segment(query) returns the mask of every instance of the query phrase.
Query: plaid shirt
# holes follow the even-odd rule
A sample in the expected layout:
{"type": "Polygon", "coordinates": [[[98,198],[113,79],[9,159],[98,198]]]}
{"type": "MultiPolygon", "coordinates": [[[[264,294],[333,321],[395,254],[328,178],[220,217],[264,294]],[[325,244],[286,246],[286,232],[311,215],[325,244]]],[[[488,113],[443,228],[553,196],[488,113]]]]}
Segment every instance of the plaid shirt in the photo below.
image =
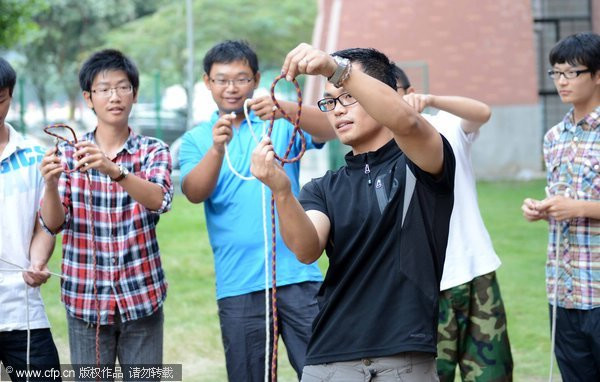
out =
{"type": "MultiPolygon", "coordinates": [[[[558,306],[569,309],[589,310],[600,306],[600,220],[585,218],[577,218],[562,222],[557,222],[551,219],[546,270],[548,300],[553,302],[554,296],[555,269],[557,237],[556,233],[557,225],[560,224],[561,236],[560,250],[563,258],[559,261],[558,278],[558,306]]],[[[600,201],[600,106],[579,122],[574,124],[573,109],[566,115],[563,121],[549,130],[544,139],[544,158],[547,169],[547,179],[549,186],[561,182],[566,185],[552,188],[551,193],[564,195],[567,184],[572,190],[568,197],[583,200],[600,201]]]]}
{"type": "MultiPolygon", "coordinates": [[[[171,178],[171,159],[168,147],[160,140],[135,134],[130,129],[130,134],[122,149],[113,161],[128,169],[132,174],[159,185],[163,191],[163,203],[158,211],[150,211],[132,198],[118,183],[111,181],[109,177],[93,169],[90,173],[93,194],[92,211],[88,204],[89,186],[85,174],[80,172],[61,175],[58,187],[65,213],[65,222],[59,229],[63,231],[62,244],[63,253],[62,272],[68,279],[61,281],[61,298],[71,316],[89,323],[97,323],[97,314],[93,289],[93,245],[91,231],[91,220],[95,225],[95,243],[97,258],[97,285],[100,304],[101,325],[114,323],[117,308],[123,321],[133,320],[148,316],[161,307],[166,295],[167,285],[161,263],[155,228],[160,214],[170,209],[173,193],[171,178]]],[[[59,147],[62,159],[72,169],[74,147],[63,142],[59,147]]],[[[95,142],[93,131],[84,135],[83,140],[95,142]]],[[[42,226],[50,233],[41,218],[42,226]]]]}

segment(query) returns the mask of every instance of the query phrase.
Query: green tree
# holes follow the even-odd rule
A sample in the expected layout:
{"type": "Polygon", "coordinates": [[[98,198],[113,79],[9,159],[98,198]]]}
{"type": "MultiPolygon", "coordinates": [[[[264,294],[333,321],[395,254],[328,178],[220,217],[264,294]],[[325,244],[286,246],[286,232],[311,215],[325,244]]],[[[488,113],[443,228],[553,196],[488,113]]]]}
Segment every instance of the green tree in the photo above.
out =
{"type": "Polygon", "coordinates": [[[144,16],[155,11],[161,0],[135,0],[131,1],[119,0],[53,0],[46,3],[46,8],[36,13],[33,18],[39,29],[20,49],[27,59],[26,72],[36,89],[39,102],[44,108],[47,101],[47,80],[50,76],[55,75],[69,101],[70,107],[70,119],[74,118],[74,112],[80,92],[77,75],[80,64],[90,53],[104,45],[105,38],[111,30],[139,17],[144,16]]]}
{"type": "MultiPolygon", "coordinates": [[[[203,56],[212,45],[224,39],[245,39],[255,48],[260,59],[261,69],[275,68],[280,66],[286,53],[301,42],[310,41],[316,12],[316,1],[272,0],[195,0],[193,4],[194,28],[195,74],[198,80],[203,72],[201,65],[203,56]]],[[[185,83],[188,54],[186,41],[186,13],[184,0],[166,4],[153,14],[126,24],[110,33],[107,39],[107,45],[122,49],[134,59],[139,66],[141,71],[149,75],[160,70],[162,82],[166,85],[185,83]]],[[[151,87],[147,86],[145,90],[141,89],[143,95],[145,91],[149,92],[151,87]]]]}
{"type": "Polygon", "coordinates": [[[22,1],[24,0],[2,0],[0,3],[0,49],[7,49],[18,43],[29,31],[33,30],[36,26],[32,19],[35,12],[45,5],[41,0],[22,1]]]}

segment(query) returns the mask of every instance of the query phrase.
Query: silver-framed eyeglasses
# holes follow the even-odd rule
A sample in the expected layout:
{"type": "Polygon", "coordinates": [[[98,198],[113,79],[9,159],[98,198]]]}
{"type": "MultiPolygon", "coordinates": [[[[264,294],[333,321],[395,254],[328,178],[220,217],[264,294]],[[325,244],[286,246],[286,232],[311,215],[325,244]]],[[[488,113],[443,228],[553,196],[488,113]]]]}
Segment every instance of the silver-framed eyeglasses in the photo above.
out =
{"type": "Polygon", "coordinates": [[[561,75],[565,77],[563,78],[569,79],[573,79],[584,73],[591,73],[591,69],[575,70],[560,71],[552,69],[548,70],[548,74],[551,79],[555,80],[559,80],[561,75]]]}
{"type": "Polygon", "coordinates": [[[328,112],[334,110],[338,101],[342,106],[349,106],[354,104],[358,101],[349,93],[343,93],[336,97],[327,97],[322,99],[317,102],[319,109],[323,112],[328,112]]]}
{"type": "Polygon", "coordinates": [[[254,78],[242,78],[232,79],[214,78],[210,78],[210,81],[216,85],[221,87],[225,87],[230,85],[231,84],[238,87],[242,87],[247,85],[254,80],[252,79],[254,78]]]}
{"type": "Polygon", "coordinates": [[[92,90],[92,93],[97,95],[98,97],[107,99],[113,95],[113,92],[116,92],[117,95],[122,97],[131,94],[133,91],[133,85],[121,85],[114,87],[100,87],[96,89],[92,90]]]}

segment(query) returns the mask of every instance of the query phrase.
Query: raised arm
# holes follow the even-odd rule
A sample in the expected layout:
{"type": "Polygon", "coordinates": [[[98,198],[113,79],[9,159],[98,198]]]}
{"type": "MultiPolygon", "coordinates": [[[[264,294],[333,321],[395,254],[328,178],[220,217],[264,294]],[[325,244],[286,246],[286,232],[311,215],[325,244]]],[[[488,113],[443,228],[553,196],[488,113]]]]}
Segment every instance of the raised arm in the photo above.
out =
{"type": "Polygon", "coordinates": [[[432,107],[452,114],[461,118],[461,127],[466,133],[470,133],[478,131],[480,127],[490,119],[491,115],[491,108],[486,104],[477,100],[460,96],[442,96],[425,94],[409,93],[403,96],[405,101],[419,112],[421,112],[427,107],[432,107]]]}
{"type": "Polygon", "coordinates": [[[150,154],[148,172],[163,173],[156,177],[160,178],[163,184],[159,184],[132,173],[128,174],[124,177],[119,178],[122,174],[119,166],[105,155],[98,145],[90,141],[80,141],[74,145],[77,149],[74,154],[74,158],[80,158],[76,163],[76,169],[83,172],[95,169],[101,173],[106,175],[112,179],[117,179],[120,186],[137,202],[149,210],[154,211],[160,211],[170,204],[170,200],[172,196],[170,176],[171,166],[171,160],[170,155],[166,146],[157,149],[150,154]]]}
{"type": "Polygon", "coordinates": [[[299,202],[292,193],[290,181],[282,167],[275,161],[273,147],[268,137],[259,143],[252,155],[251,171],[254,176],[270,188],[275,198],[279,220],[280,232],[285,243],[301,262],[308,264],[317,260],[321,255],[326,245],[330,229],[330,222],[328,217],[320,211],[313,210],[305,212],[299,202]]]}
{"type": "MultiPolygon", "coordinates": [[[[364,73],[359,65],[355,63],[349,76],[343,83],[343,88],[354,97],[371,117],[391,131],[398,145],[409,158],[424,171],[437,175],[441,173],[443,162],[443,146],[441,137],[437,131],[409,105],[402,98],[393,88],[364,73]]],[[[328,78],[332,76],[337,68],[337,64],[331,56],[306,44],[300,44],[286,56],[282,69],[288,80],[300,74],[322,75],[328,78]]]]}
{"type": "MultiPolygon", "coordinates": [[[[212,129],[213,144],[203,157],[185,177],[182,184],[182,191],[189,201],[193,203],[200,203],[207,199],[212,193],[216,185],[223,161],[225,150],[225,144],[230,141],[233,133],[232,126],[234,116],[230,114],[225,114],[216,121],[212,129]]],[[[181,148],[181,155],[186,156],[185,150],[197,150],[192,142],[183,141],[181,148]]]]}
{"type": "Polygon", "coordinates": [[[600,202],[595,200],[577,200],[560,195],[557,195],[546,198],[536,206],[540,213],[559,220],[565,220],[579,218],[600,219],[600,202]]]}
{"type": "Polygon", "coordinates": [[[53,233],[57,233],[65,221],[66,218],[65,211],[62,204],[58,188],[58,184],[60,176],[63,171],[63,167],[56,153],[57,149],[52,146],[46,153],[40,165],[40,170],[45,182],[43,201],[41,206],[40,213],[46,227],[53,233]]]}

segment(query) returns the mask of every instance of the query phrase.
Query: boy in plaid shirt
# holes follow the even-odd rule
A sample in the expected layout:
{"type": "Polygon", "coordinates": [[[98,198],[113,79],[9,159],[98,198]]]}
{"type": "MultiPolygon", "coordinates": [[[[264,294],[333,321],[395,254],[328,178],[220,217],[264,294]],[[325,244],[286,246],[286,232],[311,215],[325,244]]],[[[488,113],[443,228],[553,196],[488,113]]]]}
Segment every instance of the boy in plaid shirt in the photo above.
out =
{"type": "Polygon", "coordinates": [[[166,296],[167,285],[162,267],[155,229],[161,213],[170,210],[173,193],[171,178],[171,158],[167,147],[161,140],[136,134],[128,125],[129,114],[137,98],[139,75],[133,62],[117,50],[103,50],[92,55],[83,65],[78,76],[86,104],[93,109],[97,117],[97,127],[74,145],[64,142],[47,151],[41,166],[46,185],[41,208],[41,222],[45,229],[54,234],[62,231],[63,262],[61,267],[66,279],[62,282],[61,297],[67,311],[72,364],[96,364],[96,325],[100,324],[100,364],[113,366],[118,355],[120,365],[159,365],[162,361],[163,327],[162,306],[166,296]],[[92,205],[88,203],[90,190],[93,194],[92,205]],[[66,168],[77,170],[71,173],[65,172],[66,168]]]}
{"type": "Polygon", "coordinates": [[[564,381],[600,381],[600,271],[600,36],[592,33],[582,33],[567,37],[559,42],[550,53],[551,69],[548,73],[553,80],[562,101],[574,105],[562,121],[547,132],[544,138],[544,159],[546,164],[549,196],[543,200],[525,199],[522,208],[525,218],[530,221],[549,220],[548,258],[546,268],[546,279],[551,318],[555,296],[554,290],[557,282],[556,344],[555,355],[564,381]],[[560,230],[561,241],[557,242],[556,229],[560,230]],[[557,268],[556,261],[557,248],[560,254],[557,268]]]}

